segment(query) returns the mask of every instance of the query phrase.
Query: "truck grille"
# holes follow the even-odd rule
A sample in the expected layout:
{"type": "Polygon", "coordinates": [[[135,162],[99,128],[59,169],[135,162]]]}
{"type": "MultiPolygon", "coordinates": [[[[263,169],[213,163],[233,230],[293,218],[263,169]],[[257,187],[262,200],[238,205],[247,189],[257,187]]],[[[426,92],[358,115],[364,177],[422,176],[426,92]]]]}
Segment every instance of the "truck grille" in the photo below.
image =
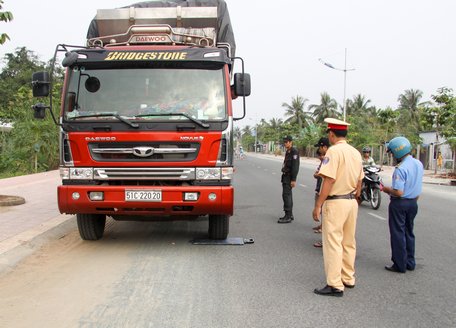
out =
{"type": "Polygon", "coordinates": [[[182,180],[195,180],[195,168],[94,168],[94,179],[97,180],[182,180]]]}
{"type": "Polygon", "coordinates": [[[176,162],[189,161],[196,159],[200,146],[198,143],[157,143],[137,143],[91,143],[88,145],[91,156],[95,161],[112,162],[161,162],[172,161],[176,162]]]}
{"type": "Polygon", "coordinates": [[[108,168],[94,168],[94,176],[95,180],[195,180],[195,168],[184,167],[174,168],[119,168],[112,167],[108,168]]]}

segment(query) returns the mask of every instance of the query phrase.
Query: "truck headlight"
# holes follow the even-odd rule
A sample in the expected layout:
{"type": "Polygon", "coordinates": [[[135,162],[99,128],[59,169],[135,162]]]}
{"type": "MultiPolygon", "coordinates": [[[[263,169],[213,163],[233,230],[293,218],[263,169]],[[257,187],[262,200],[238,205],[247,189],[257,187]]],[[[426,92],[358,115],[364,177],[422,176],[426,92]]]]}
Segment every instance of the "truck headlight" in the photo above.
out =
{"type": "Polygon", "coordinates": [[[70,179],[81,180],[93,180],[93,168],[70,168],[70,179]]]}
{"type": "Polygon", "coordinates": [[[217,167],[218,168],[197,168],[196,171],[196,179],[201,180],[220,180],[221,178],[221,169],[217,167]]]}
{"type": "Polygon", "coordinates": [[[67,167],[61,167],[59,168],[60,174],[60,176],[62,180],[65,180],[69,179],[70,175],[70,169],[67,167]]]}
{"type": "Polygon", "coordinates": [[[233,167],[224,167],[221,169],[222,173],[222,180],[231,180],[233,177],[234,170],[233,167]]]}

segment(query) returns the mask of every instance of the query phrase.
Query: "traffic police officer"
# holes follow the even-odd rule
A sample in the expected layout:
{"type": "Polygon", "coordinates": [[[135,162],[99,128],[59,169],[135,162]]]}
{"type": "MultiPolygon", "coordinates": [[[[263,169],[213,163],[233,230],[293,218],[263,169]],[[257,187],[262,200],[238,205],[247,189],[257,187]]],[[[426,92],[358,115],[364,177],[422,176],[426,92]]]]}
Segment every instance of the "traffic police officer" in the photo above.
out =
{"type": "Polygon", "coordinates": [[[293,211],[293,205],[292,190],[296,185],[296,181],[299,169],[300,163],[299,153],[297,149],[292,146],[292,136],[287,136],[283,138],[284,145],[286,149],[286,153],[282,167],[282,174],[281,178],[282,188],[283,207],[285,214],[283,217],[279,218],[278,223],[289,223],[294,219],[292,209],[293,211]]]}
{"type": "Polygon", "coordinates": [[[322,163],[319,173],[323,178],[323,182],[319,197],[315,204],[313,212],[313,220],[319,221],[320,213],[323,213],[322,229],[323,255],[327,285],[323,288],[314,290],[315,294],[327,296],[343,296],[344,287],[351,288],[355,287],[355,267],[356,245],[355,236],[358,207],[357,199],[360,197],[362,180],[364,176],[361,155],[357,150],[346,142],[346,137],[349,124],[331,117],[324,120],[328,125],[328,138],[332,146],[328,150],[322,163]]]}
{"type": "Polygon", "coordinates": [[[415,238],[413,230],[414,224],[414,219],[418,211],[417,201],[422,189],[423,167],[421,162],[413,158],[410,154],[412,148],[409,140],[403,137],[395,137],[388,144],[387,149],[399,163],[396,167],[392,179],[392,187],[383,187],[383,191],[391,196],[388,211],[391,249],[392,253],[391,261],[394,263],[390,266],[385,266],[385,270],[403,273],[407,270],[411,271],[415,269],[415,238]]]}

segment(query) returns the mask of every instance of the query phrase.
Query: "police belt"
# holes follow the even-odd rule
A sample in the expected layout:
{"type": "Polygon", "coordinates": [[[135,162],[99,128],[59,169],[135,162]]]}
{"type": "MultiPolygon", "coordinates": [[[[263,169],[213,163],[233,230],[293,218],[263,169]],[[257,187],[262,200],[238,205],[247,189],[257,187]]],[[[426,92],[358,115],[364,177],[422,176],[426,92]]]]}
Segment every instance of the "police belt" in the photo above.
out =
{"type": "Polygon", "coordinates": [[[356,199],[356,198],[355,194],[351,193],[343,195],[332,195],[327,197],[326,200],[344,199],[356,199]]]}

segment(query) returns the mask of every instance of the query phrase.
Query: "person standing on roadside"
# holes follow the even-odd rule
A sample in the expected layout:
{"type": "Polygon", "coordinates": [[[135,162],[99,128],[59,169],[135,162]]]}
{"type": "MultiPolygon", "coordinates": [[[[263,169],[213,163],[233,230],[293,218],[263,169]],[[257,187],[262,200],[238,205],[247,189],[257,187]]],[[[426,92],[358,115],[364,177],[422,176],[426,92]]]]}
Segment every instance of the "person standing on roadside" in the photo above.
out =
{"type": "Polygon", "coordinates": [[[356,246],[355,236],[358,207],[357,199],[360,197],[362,180],[364,176],[361,155],[356,149],[347,143],[346,138],[349,124],[338,119],[326,118],[328,138],[332,146],[328,150],[318,174],[323,177],[322,187],[313,211],[313,219],[318,222],[323,213],[322,229],[323,255],[326,278],[326,286],[320,289],[315,289],[314,293],[325,296],[343,296],[344,288],[355,288],[355,268],[356,246]]]}
{"type": "MultiPolygon", "coordinates": [[[[320,163],[316,170],[313,177],[317,179],[315,191],[315,202],[317,202],[320,191],[323,178],[319,175],[319,171],[321,167],[324,157],[330,145],[329,140],[328,138],[324,137],[323,137],[319,139],[319,140],[314,146],[318,148],[317,151],[320,161],[320,163]]],[[[321,233],[321,222],[319,225],[313,228],[314,232],[317,233],[321,233]]],[[[322,247],[322,241],[318,241],[313,244],[314,247],[322,247]]]]}
{"type": "Polygon", "coordinates": [[[392,255],[391,259],[393,263],[391,266],[385,266],[386,270],[394,272],[405,273],[406,270],[413,271],[416,265],[415,258],[415,238],[413,230],[414,226],[414,220],[418,211],[418,206],[417,201],[422,190],[423,166],[420,161],[412,157],[411,153],[412,147],[408,139],[404,137],[397,137],[388,142],[387,151],[391,153],[398,163],[393,174],[391,187],[383,187],[383,191],[391,196],[388,211],[391,251],[392,255]]]}
{"type": "Polygon", "coordinates": [[[443,166],[443,158],[441,153],[439,150],[437,158],[437,166],[439,171],[441,171],[443,166]]]}
{"type": "Polygon", "coordinates": [[[282,167],[282,177],[281,175],[282,191],[283,207],[285,214],[284,216],[279,218],[278,223],[289,223],[294,220],[293,211],[293,205],[292,190],[296,185],[297,176],[299,171],[300,162],[299,153],[297,149],[292,145],[292,136],[287,136],[283,138],[283,142],[286,150],[284,161],[282,167]]]}

